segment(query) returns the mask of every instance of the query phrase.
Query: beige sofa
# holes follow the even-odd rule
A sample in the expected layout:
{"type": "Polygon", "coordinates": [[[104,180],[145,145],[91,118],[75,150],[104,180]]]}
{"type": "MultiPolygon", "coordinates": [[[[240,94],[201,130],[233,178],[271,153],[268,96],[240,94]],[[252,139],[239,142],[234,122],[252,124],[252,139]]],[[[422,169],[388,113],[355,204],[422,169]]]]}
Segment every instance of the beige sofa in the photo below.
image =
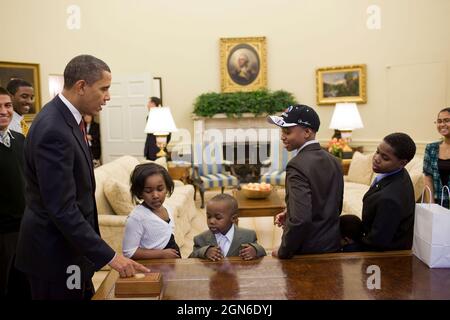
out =
{"type": "MultiPolygon", "coordinates": [[[[134,207],[130,193],[129,181],[131,172],[140,161],[136,158],[131,156],[124,156],[97,168],[94,171],[96,182],[96,191],[95,196],[97,205],[100,231],[103,239],[117,252],[121,253],[125,222],[128,215],[134,207]]],[[[196,209],[193,198],[194,194],[194,189],[192,185],[184,185],[181,181],[175,180],[175,186],[173,194],[168,198],[166,198],[165,204],[170,207],[173,211],[175,226],[174,236],[176,241],[180,248],[181,254],[183,258],[187,258],[193,247],[193,237],[206,229],[206,220],[202,213],[196,209]]],[[[157,163],[167,168],[165,160],[157,159],[157,163]]]]}
{"type": "MultiPolygon", "coordinates": [[[[372,154],[362,154],[358,152],[355,152],[350,165],[348,175],[344,177],[344,200],[342,214],[353,214],[361,217],[362,209],[362,200],[364,195],[368,190],[376,175],[372,170],[372,154]]],[[[407,164],[406,168],[410,176],[413,183],[416,201],[420,199],[424,184],[422,171],[423,163],[423,158],[417,155],[407,164]]]]}

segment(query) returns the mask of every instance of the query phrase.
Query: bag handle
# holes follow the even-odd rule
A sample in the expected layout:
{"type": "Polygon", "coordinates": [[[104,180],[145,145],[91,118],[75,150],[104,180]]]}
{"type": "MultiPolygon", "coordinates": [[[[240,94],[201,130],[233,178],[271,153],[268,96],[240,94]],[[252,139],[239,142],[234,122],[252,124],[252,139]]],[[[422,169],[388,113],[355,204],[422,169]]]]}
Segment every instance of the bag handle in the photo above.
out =
{"type": "Polygon", "coordinates": [[[423,203],[424,195],[426,189],[428,189],[429,195],[429,203],[431,203],[432,195],[432,194],[431,190],[429,186],[425,185],[423,189],[422,195],[421,198],[421,203],[423,203]]]}
{"type": "Polygon", "coordinates": [[[443,206],[443,201],[444,201],[443,197],[444,193],[444,191],[446,188],[449,195],[449,200],[450,198],[450,190],[448,186],[446,185],[444,186],[443,187],[441,191],[441,206],[443,206]]]}

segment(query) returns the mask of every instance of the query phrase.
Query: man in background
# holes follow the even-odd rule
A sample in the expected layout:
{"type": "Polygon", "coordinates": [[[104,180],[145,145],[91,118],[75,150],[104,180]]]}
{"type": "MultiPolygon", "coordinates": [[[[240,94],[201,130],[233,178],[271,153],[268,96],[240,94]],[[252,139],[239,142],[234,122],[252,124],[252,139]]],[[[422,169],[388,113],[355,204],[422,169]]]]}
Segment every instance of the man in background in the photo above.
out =
{"type": "Polygon", "coordinates": [[[29,286],[25,276],[14,267],[14,263],[21,219],[23,215],[25,206],[25,183],[23,171],[24,157],[23,155],[24,135],[8,129],[13,117],[13,105],[11,97],[8,91],[0,86],[0,199],[0,299],[7,298],[30,298],[29,286]]]}
{"type": "Polygon", "coordinates": [[[7,89],[12,96],[12,99],[14,111],[12,120],[9,129],[21,133],[25,136],[27,135],[29,128],[28,124],[24,121],[24,115],[34,111],[33,108],[34,99],[35,99],[34,93],[34,89],[30,83],[22,79],[12,79],[7,85],[7,89]]]}

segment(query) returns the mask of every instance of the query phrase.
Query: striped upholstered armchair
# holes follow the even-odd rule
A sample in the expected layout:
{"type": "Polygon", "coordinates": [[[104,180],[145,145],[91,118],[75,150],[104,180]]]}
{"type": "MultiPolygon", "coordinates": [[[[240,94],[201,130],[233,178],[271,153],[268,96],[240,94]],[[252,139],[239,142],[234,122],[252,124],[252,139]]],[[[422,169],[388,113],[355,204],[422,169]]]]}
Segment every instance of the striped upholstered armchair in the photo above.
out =
{"type": "Polygon", "coordinates": [[[193,171],[192,182],[195,188],[194,195],[194,199],[196,199],[197,190],[199,190],[201,198],[201,208],[204,208],[204,194],[205,190],[221,187],[221,192],[224,192],[225,187],[234,186],[239,187],[239,182],[236,176],[234,176],[229,172],[231,169],[231,162],[224,160],[222,146],[213,143],[203,145],[199,144],[194,145],[193,149],[193,171]]]}
{"type": "Polygon", "coordinates": [[[261,175],[260,182],[269,183],[273,185],[278,185],[285,186],[286,171],[286,167],[289,160],[295,156],[297,152],[296,151],[288,152],[284,147],[279,139],[271,141],[270,150],[270,160],[271,164],[267,172],[266,172],[261,175]]]}

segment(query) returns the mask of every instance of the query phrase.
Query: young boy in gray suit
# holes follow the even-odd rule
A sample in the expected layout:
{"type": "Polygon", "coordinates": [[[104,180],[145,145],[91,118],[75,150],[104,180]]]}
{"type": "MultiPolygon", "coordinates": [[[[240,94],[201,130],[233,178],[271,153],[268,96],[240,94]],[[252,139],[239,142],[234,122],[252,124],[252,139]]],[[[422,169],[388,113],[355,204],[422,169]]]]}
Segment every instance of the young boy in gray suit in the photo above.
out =
{"type": "Polygon", "coordinates": [[[238,208],[237,201],[231,196],[227,194],[218,194],[208,201],[206,208],[207,222],[209,230],[206,231],[194,237],[194,244],[193,251],[188,258],[201,258],[216,261],[223,259],[224,257],[239,256],[245,260],[250,260],[267,255],[265,249],[257,243],[257,239],[255,231],[238,227],[235,223],[238,217],[238,208]]]}

